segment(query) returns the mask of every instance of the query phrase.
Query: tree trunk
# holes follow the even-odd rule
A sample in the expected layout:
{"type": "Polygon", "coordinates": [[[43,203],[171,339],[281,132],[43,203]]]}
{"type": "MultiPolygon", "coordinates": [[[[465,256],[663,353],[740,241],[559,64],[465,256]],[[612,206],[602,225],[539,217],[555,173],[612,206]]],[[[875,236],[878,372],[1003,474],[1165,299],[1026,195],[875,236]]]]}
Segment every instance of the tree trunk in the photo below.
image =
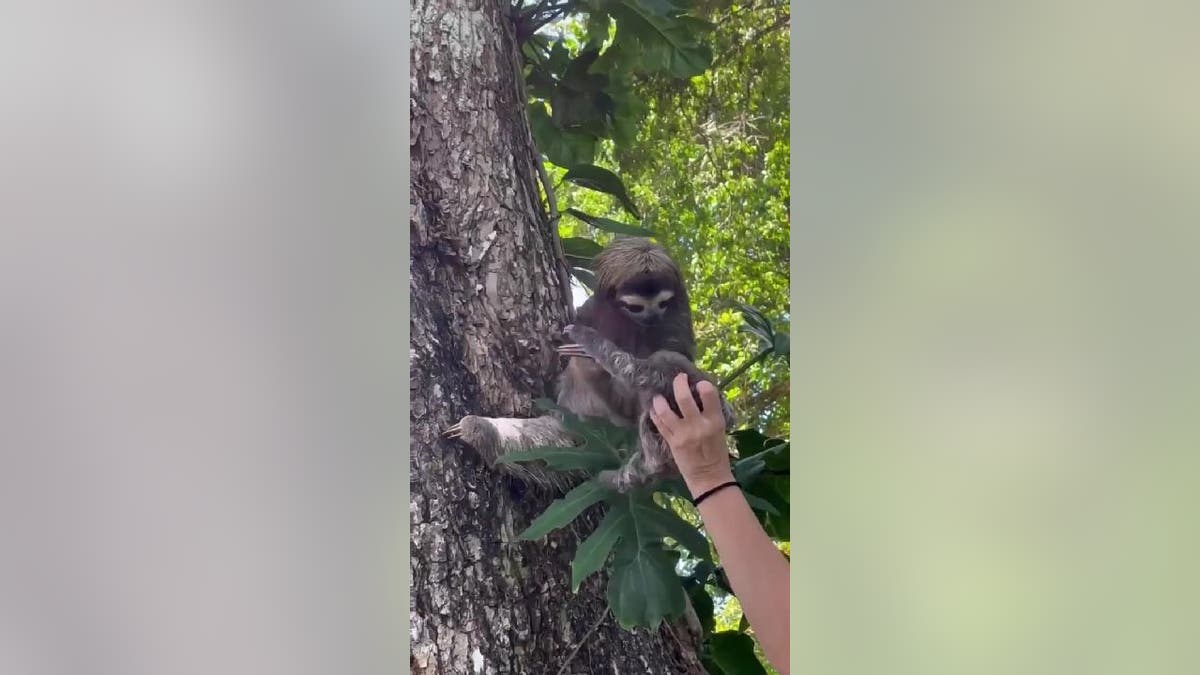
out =
{"type": "Polygon", "coordinates": [[[626,632],[608,615],[605,594],[607,575],[595,575],[574,595],[570,588],[570,563],[577,544],[596,525],[596,510],[540,542],[517,542],[516,537],[557,495],[541,493],[489,468],[470,447],[439,438],[439,432],[469,413],[491,416],[532,416],[532,399],[551,394],[551,383],[562,366],[551,344],[564,325],[568,304],[558,280],[553,236],[538,193],[536,159],[519,89],[517,48],[507,6],[494,0],[413,0],[411,96],[411,327],[412,331],[411,600],[412,673],[615,673],[697,673],[695,654],[678,628],[626,632]]]}

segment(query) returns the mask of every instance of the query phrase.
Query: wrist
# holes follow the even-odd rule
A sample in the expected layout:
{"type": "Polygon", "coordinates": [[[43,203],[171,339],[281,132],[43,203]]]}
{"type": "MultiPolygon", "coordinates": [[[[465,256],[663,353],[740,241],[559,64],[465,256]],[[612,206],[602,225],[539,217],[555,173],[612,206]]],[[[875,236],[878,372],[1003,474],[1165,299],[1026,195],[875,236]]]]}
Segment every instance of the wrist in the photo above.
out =
{"type": "Polygon", "coordinates": [[[692,498],[694,499],[714,488],[734,480],[733,472],[729,467],[723,470],[719,470],[700,472],[690,476],[685,476],[684,479],[692,498]]]}

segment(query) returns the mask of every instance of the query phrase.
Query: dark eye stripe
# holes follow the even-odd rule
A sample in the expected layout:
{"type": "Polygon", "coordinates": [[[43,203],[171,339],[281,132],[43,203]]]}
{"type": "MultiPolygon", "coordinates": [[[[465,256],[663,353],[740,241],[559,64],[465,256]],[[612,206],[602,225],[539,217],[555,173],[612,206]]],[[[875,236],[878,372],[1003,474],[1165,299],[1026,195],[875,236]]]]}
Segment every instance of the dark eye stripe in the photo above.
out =
{"type": "Polygon", "coordinates": [[[640,305],[634,305],[630,304],[626,306],[627,310],[633,313],[640,313],[644,308],[640,305]]]}

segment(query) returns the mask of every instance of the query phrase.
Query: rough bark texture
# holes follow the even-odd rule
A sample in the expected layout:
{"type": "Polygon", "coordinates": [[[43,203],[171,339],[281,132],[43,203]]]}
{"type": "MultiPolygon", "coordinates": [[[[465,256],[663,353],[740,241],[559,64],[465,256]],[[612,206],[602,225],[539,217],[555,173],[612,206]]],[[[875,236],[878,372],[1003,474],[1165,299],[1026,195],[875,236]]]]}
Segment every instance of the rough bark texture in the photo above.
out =
{"type": "Polygon", "coordinates": [[[497,416],[530,416],[533,398],[548,395],[561,364],[551,346],[564,325],[567,303],[557,279],[552,234],[540,202],[534,153],[518,89],[516,47],[506,5],[492,0],[415,0],[413,8],[412,93],[411,275],[412,379],[412,540],[411,664],[413,673],[557,673],[579,643],[584,642],[563,673],[696,673],[694,654],[674,627],[627,633],[606,616],[606,575],[596,575],[576,594],[571,593],[569,564],[578,542],[596,523],[596,512],[541,542],[518,542],[515,537],[553,499],[489,468],[469,447],[439,438],[439,432],[469,413],[497,416]]]}

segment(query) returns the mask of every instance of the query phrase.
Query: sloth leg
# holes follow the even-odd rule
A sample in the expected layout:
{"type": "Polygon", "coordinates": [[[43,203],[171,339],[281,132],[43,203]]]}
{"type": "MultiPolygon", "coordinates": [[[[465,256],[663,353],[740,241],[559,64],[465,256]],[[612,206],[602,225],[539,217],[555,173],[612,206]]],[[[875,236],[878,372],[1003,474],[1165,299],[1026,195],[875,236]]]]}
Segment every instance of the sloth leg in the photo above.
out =
{"type": "Polygon", "coordinates": [[[626,462],[619,469],[604,471],[599,474],[600,481],[619,492],[623,493],[633,488],[643,486],[675,471],[675,466],[669,449],[662,438],[655,429],[648,415],[643,415],[639,423],[638,447],[626,462]]]}
{"type": "Polygon", "coordinates": [[[674,464],[671,452],[665,441],[655,428],[648,414],[644,414],[639,425],[639,442],[641,458],[641,466],[645,470],[647,479],[664,475],[674,469],[674,464]]]}
{"type": "Polygon", "coordinates": [[[574,437],[564,429],[559,419],[551,415],[534,418],[492,418],[473,415],[467,415],[459,422],[443,432],[442,436],[447,439],[458,439],[471,446],[494,468],[540,486],[557,490],[566,490],[576,483],[579,477],[573,473],[551,471],[540,465],[528,463],[512,464],[496,464],[496,460],[509,452],[543,446],[569,446],[575,443],[574,437]]]}

